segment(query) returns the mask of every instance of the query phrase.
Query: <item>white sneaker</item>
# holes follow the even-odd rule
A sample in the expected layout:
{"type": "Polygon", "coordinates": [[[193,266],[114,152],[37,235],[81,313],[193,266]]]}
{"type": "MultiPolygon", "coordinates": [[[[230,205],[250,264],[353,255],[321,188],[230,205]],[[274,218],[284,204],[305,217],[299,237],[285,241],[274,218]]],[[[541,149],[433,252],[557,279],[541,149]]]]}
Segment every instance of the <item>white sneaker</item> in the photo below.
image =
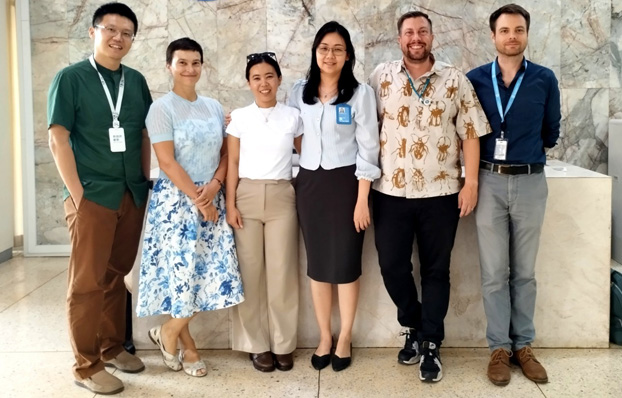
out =
{"type": "Polygon", "coordinates": [[[75,380],[75,384],[89,390],[94,393],[105,395],[109,395],[116,394],[124,390],[123,382],[119,379],[105,370],[101,370],[90,377],[82,380],[75,380]]]}

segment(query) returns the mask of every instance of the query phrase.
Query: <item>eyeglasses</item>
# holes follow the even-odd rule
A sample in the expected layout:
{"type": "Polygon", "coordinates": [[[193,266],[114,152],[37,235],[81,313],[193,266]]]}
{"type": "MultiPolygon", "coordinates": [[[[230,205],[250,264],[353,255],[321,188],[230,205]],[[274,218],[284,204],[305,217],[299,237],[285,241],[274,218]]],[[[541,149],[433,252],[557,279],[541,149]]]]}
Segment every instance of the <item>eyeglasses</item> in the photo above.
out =
{"type": "Polygon", "coordinates": [[[327,46],[319,46],[321,47],[317,47],[317,52],[322,55],[326,55],[330,52],[332,51],[332,52],[335,57],[339,57],[345,55],[347,51],[343,48],[338,47],[332,48],[331,48],[327,46]]]}
{"type": "Polygon", "coordinates": [[[263,52],[261,53],[255,53],[247,55],[247,64],[251,61],[256,59],[260,59],[265,57],[269,57],[276,61],[277,61],[276,54],[273,52],[263,52]]]}
{"type": "Polygon", "coordinates": [[[121,31],[113,27],[100,25],[94,25],[94,27],[101,29],[106,35],[110,37],[114,37],[118,35],[120,33],[122,39],[126,41],[134,41],[135,36],[133,32],[129,31],[121,31]]]}

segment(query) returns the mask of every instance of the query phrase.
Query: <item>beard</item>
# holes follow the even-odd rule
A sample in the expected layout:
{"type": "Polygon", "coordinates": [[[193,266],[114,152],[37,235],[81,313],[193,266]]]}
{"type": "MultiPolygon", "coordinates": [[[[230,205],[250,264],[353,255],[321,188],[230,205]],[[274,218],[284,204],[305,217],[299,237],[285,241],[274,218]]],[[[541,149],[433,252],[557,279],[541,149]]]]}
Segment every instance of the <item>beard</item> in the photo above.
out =
{"type": "Polygon", "coordinates": [[[518,43],[517,42],[517,46],[511,47],[506,47],[505,45],[501,44],[496,46],[496,49],[498,53],[506,56],[517,56],[523,54],[526,48],[526,44],[518,43]]]}
{"type": "Polygon", "coordinates": [[[427,61],[430,56],[431,52],[424,43],[424,48],[420,50],[412,50],[407,47],[402,50],[405,58],[410,61],[414,63],[419,63],[427,61]]]}

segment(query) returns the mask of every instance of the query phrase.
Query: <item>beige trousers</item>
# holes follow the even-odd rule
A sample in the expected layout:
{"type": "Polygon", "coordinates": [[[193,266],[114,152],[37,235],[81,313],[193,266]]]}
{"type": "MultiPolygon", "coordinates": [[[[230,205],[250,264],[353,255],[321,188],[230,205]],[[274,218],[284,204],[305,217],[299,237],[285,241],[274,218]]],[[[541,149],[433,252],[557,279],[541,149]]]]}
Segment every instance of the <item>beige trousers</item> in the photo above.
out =
{"type": "Polygon", "coordinates": [[[257,180],[241,179],[236,192],[236,206],[241,214],[243,224],[243,228],[234,230],[239,263],[244,289],[245,301],[231,309],[233,338],[232,349],[252,353],[271,351],[276,354],[288,354],[295,350],[297,341],[298,305],[299,301],[298,274],[298,224],[295,203],[295,190],[288,180],[257,180]]]}

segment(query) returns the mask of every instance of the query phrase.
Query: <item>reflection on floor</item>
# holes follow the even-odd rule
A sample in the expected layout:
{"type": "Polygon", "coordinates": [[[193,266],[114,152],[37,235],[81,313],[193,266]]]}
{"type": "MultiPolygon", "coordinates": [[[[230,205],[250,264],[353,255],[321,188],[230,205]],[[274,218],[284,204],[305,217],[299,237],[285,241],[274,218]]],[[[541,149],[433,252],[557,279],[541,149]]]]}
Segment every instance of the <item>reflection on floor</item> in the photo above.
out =
{"type": "MultiPolygon", "coordinates": [[[[622,348],[612,345],[610,349],[537,349],[538,357],[548,370],[550,383],[538,386],[525,378],[517,367],[512,369],[512,382],[506,387],[495,387],[486,378],[488,349],[441,349],[445,377],[437,384],[424,384],[418,381],[418,366],[404,366],[396,363],[396,348],[378,349],[354,348],[352,366],[343,372],[335,373],[329,368],[318,373],[310,365],[311,349],[296,350],[294,370],[286,372],[261,373],[253,369],[247,355],[227,350],[212,350],[200,352],[208,365],[208,377],[193,379],[182,372],[174,373],[165,368],[157,351],[140,351],[139,355],[146,363],[146,370],[138,375],[117,374],[125,383],[125,390],[118,397],[401,397],[622,397],[622,348]]],[[[64,310],[65,300],[67,258],[25,258],[19,256],[0,265],[0,383],[0,397],[94,397],[92,393],[74,386],[71,371],[72,355],[68,340],[64,310]]]]}

